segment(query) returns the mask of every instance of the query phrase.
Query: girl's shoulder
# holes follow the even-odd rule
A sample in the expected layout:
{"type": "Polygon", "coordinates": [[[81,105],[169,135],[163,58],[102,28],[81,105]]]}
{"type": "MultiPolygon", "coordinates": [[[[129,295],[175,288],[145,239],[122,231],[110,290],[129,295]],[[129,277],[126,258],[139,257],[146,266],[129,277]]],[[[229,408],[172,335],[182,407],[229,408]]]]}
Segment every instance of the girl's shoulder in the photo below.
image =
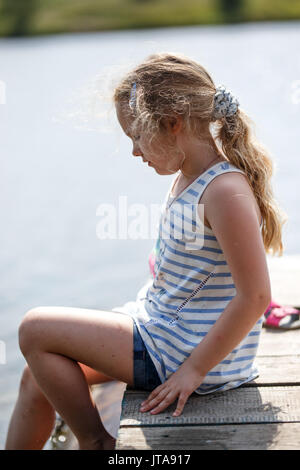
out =
{"type": "MultiPolygon", "coordinates": [[[[223,201],[238,197],[244,199],[245,203],[254,206],[259,222],[261,221],[261,213],[257,202],[251,187],[245,174],[237,171],[230,171],[218,175],[207,185],[200,198],[199,203],[204,205],[207,209],[211,204],[215,204],[219,201],[223,201]]],[[[210,228],[209,223],[205,216],[205,225],[210,228]]]]}
{"type": "Polygon", "coordinates": [[[249,183],[245,174],[238,171],[233,170],[222,173],[216,175],[206,186],[202,194],[201,198],[202,202],[206,201],[213,196],[217,197],[222,196],[239,193],[254,196],[252,189],[249,183]]]}

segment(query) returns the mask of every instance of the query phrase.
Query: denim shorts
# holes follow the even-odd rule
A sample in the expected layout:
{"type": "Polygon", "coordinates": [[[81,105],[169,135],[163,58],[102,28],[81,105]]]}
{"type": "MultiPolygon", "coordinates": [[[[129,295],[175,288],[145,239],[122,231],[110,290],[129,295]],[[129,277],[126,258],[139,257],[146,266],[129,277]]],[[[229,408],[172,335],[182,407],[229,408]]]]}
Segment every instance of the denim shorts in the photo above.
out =
{"type": "Polygon", "coordinates": [[[133,334],[134,356],[134,389],[151,391],[161,384],[161,381],[151,358],[148,352],[141,336],[139,332],[135,322],[133,322],[133,334]]]}

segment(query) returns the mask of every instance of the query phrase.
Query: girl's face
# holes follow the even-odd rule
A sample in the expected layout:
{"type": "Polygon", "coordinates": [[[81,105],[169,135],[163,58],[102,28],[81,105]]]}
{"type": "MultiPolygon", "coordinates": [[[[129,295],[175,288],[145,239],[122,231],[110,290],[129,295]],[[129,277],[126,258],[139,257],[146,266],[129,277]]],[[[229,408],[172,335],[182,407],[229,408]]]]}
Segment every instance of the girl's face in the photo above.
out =
{"type": "Polygon", "coordinates": [[[134,120],[123,113],[121,107],[117,104],[116,109],[119,122],[125,134],[132,139],[133,144],[133,148],[132,152],[133,156],[139,157],[139,155],[148,166],[153,167],[157,173],[163,175],[174,174],[180,169],[183,159],[183,154],[177,151],[167,153],[163,146],[161,139],[153,139],[150,147],[150,136],[144,132],[133,131],[131,126],[134,120]]]}

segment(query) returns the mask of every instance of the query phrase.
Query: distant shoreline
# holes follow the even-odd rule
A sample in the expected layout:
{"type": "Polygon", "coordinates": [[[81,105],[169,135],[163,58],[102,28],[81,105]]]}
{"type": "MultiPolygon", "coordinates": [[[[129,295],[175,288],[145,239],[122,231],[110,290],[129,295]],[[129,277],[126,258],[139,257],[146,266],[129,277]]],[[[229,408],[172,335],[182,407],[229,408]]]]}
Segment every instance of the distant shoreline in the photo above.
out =
{"type": "Polygon", "coordinates": [[[0,0],[0,37],[15,37],[45,35],[65,33],[112,31],[134,30],[156,28],[192,26],[238,24],[260,22],[294,21],[300,19],[300,3],[293,0],[288,0],[280,3],[280,7],[272,0],[262,0],[258,2],[247,0],[212,0],[208,2],[204,0],[104,0],[90,0],[86,2],[78,0],[54,2],[50,0],[27,0],[23,2],[19,0],[0,0]]]}

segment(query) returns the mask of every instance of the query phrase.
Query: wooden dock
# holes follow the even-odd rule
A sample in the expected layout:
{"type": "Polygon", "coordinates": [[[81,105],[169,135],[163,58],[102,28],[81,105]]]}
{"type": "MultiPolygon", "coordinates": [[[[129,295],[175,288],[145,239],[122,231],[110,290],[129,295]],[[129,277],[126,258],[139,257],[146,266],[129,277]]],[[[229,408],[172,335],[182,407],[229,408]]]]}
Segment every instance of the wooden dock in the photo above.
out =
{"type": "MultiPolygon", "coordinates": [[[[182,415],[177,418],[171,416],[175,408],[175,404],[156,416],[139,412],[140,404],[150,393],[127,390],[124,394],[120,424],[116,445],[116,450],[127,450],[131,449],[150,450],[236,450],[240,449],[259,450],[291,450],[300,449],[300,330],[284,331],[263,329],[256,362],[260,375],[256,380],[237,389],[201,396],[194,394],[189,398],[182,415]]],[[[300,257],[273,258],[269,261],[273,298],[278,302],[290,305],[300,305],[300,257]]]]}
{"type": "MultiPolygon", "coordinates": [[[[256,362],[260,375],[256,380],[237,389],[201,396],[194,394],[190,397],[184,409],[183,415],[177,418],[172,417],[173,404],[168,410],[155,416],[139,413],[140,403],[148,396],[148,392],[125,391],[126,385],[120,381],[92,386],[92,394],[106,429],[117,438],[115,450],[198,450],[224,450],[247,450],[300,450],[300,329],[292,331],[272,330],[263,329],[256,362]]],[[[272,258],[268,260],[271,280],[273,299],[282,304],[300,306],[300,256],[287,256],[280,258],[272,258]]],[[[64,424],[54,440],[48,442],[48,448],[72,450],[77,448],[77,441],[68,427],[64,424]]]]}

